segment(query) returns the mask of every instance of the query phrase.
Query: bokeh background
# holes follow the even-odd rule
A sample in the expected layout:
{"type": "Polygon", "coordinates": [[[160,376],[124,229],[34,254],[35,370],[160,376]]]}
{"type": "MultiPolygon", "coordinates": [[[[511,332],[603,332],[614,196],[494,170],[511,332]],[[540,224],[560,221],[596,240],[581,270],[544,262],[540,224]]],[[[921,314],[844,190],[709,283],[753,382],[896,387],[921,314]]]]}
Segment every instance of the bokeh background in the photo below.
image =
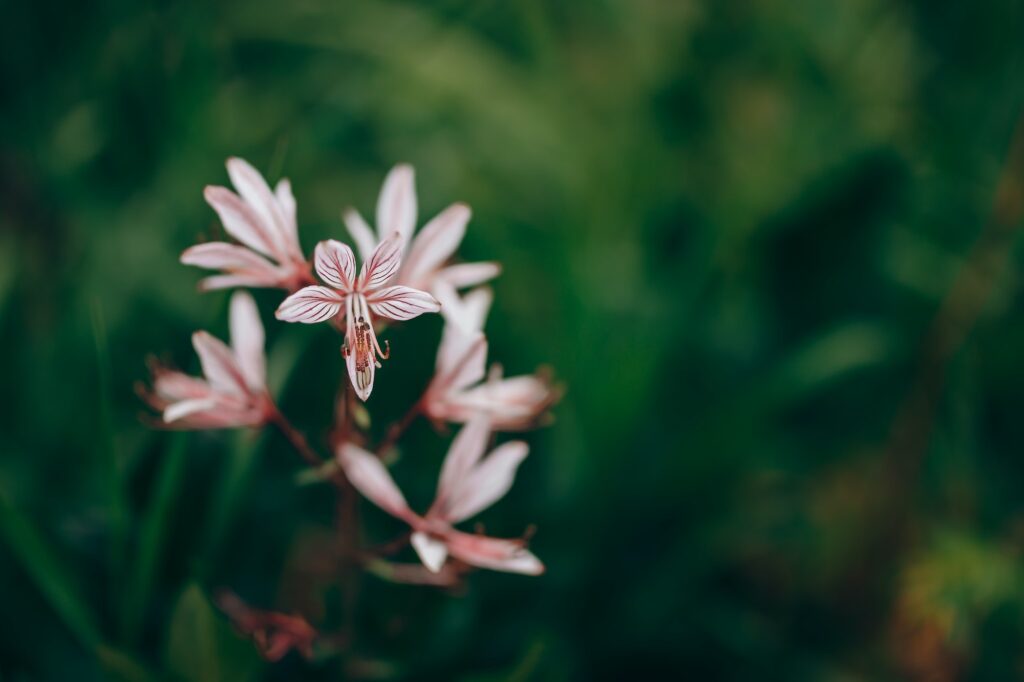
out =
{"type": "MultiPolygon", "coordinates": [[[[1024,6],[1019,2],[687,0],[361,2],[136,2],[0,4],[0,568],[0,680],[540,679],[1005,680],[1024,677],[1024,257],[1017,234],[1024,225],[1024,6]],[[205,183],[225,184],[228,155],[247,157],[272,180],[287,175],[296,189],[303,246],[344,235],[338,213],[350,203],[371,216],[380,181],[396,161],[416,165],[422,221],[456,199],[475,209],[462,257],[504,262],[489,330],[492,358],[516,374],[549,364],[567,390],[551,428],[526,434],[533,449],[511,494],[481,517],[492,532],[513,536],[535,522],[534,549],[550,568],[540,579],[479,572],[459,594],[362,579],[353,650],[309,665],[295,656],[267,667],[208,602],[213,590],[228,587],[256,605],[304,612],[317,624],[336,623],[339,595],[321,565],[331,543],[332,490],[299,477],[298,461],[276,435],[153,432],[134,390],[150,353],[195,370],[188,334],[198,327],[225,334],[226,293],[197,294],[198,272],[176,262],[181,249],[220,230],[201,193],[205,183]]],[[[260,292],[274,386],[284,407],[321,448],[341,359],[331,330],[270,323],[278,293],[260,292]]],[[[441,323],[428,318],[388,332],[394,349],[371,400],[377,434],[429,377],[441,323]]],[[[448,439],[421,422],[414,427],[393,471],[415,505],[427,505],[448,439]]],[[[364,503],[367,541],[388,538],[399,526],[364,503]]]]}

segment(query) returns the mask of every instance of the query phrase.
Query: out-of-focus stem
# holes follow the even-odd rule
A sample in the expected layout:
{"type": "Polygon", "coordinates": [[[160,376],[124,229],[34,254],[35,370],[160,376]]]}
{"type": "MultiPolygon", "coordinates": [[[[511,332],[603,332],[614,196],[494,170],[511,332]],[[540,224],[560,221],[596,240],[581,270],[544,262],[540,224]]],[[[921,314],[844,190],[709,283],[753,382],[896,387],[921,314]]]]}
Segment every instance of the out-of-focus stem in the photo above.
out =
{"type": "Polygon", "coordinates": [[[384,456],[395,444],[398,440],[415,420],[422,412],[423,404],[423,400],[421,399],[414,403],[403,417],[389,428],[386,436],[376,450],[376,454],[380,457],[384,456]]]}

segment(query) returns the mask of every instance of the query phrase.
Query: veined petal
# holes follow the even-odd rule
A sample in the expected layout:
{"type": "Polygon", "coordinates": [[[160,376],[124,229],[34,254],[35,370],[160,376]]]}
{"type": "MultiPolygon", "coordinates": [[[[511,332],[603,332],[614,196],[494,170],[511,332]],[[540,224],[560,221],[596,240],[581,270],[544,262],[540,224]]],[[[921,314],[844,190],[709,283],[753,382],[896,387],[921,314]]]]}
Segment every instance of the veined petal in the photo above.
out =
{"type": "Polygon", "coordinates": [[[258,309],[251,295],[243,291],[238,291],[231,297],[229,321],[231,341],[237,363],[249,388],[254,391],[263,391],[266,384],[266,371],[264,350],[265,340],[264,328],[260,319],[258,309]]]}
{"type": "Polygon", "coordinates": [[[287,297],[280,305],[275,313],[277,319],[288,322],[299,322],[309,324],[323,322],[336,316],[342,308],[346,298],[339,293],[324,286],[308,286],[287,297]]]}
{"type": "Polygon", "coordinates": [[[362,294],[355,293],[349,296],[346,303],[347,307],[346,347],[345,356],[346,365],[351,383],[358,397],[365,402],[372,392],[377,362],[377,343],[366,301],[362,294]]]}
{"type": "Polygon", "coordinates": [[[478,285],[497,277],[501,271],[501,267],[498,263],[490,262],[476,262],[472,263],[461,263],[443,268],[438,274],[438,278],[446,281],[456,288],[460,289],[478,285]]]}
{"type": "Polygon", "coordinates": [[[409,253],[404,263],[403,274],[403,281],[413,284],[420,284],[421,280],[437,269],[454,254],[465,234],[467,224],[471,215],[471,209],[466,205],[459,202],[448,207],[423,227],[412,241],[409,253]]]}
{"type": "Polygon", "coordinates": [[[376,505],[393,516],[411,523],[418,518],[409,508],[401,492],[396,485],[388,471],[376,456],[350,443],[345,443],[338,449],[337,458],[348,479],[364,496],[376,505]]]}
{"type": "Polygon", "coordinates": [[[247,204],[243,199],[227,188],[218,186],[207,186],[204,190],[204,198],[217,213],[226,231],[233,237],[246,246],[278,261],[279,255],[276,238],[272,232],[273,228],[265,223],[252,207],[247,204]]]}
{"type": "Polygon", "coordinates": [[[469,421],[460,431],[454,439],[445,458],[439,480],[433,511],[443,511],[449,508],[449,501],[457,492],[484,452],[490,432],[490,420],[486,415],[480,414],[469,421]]]}
{"type": "Polygon", "coordinates": [[[358,211],[353,208],[348,208],[342,213],[342,218],[349,232],[356,244],[361,260],[365,261],[369,260],[378,242],[377,238],[372,229],[366,222],[358,211]]]}
{"type": "Polygon", "coordinates": [[[169,405],[163,412],[163,421],[169,424],[196,413],[213,409],[217,406],[217,401],[213,398],[200,398],[181,401],[169,405]]]}
{"type": "Polygon", "coordinates": [[[431,537],[425,533],[419,532],[414,532],[410,539],[410,543],[425,566],[433,573],[438,573],[441,569],[447,557],[448,553],[447,547],[444,542],[431,537]]]}
{"type": "Polygon", "coordinates": [[[227,168],[230,179],[240,195],[253,210],[266,227],[270,245],[274,248],[271,254],[281,263],[287,262],[289,255],[288,243],[290,238],[289,230],[286,225],[275,196],[264,178],[256,169],[243,159],[233,157],[228,160],[227,168]]]}
{"type": "Polygon", "coordinates": [[[355,260],[354,255],[350,247],[336,240],[328,240],[319,243],[315,250],[315,268],[320,278],[334,288],[348,293],[352,291],[355,278],[355,260]]]}
{"type": "Polygon", "coordinates": [[[468,564],[487,569],[530,575],[538,575],[544,572],[544,565],[526,547],[522,541],[501,539],[453,531],[446,534],[446,542],[450,554],[468,564]]]}
{"type": "Polygon", "coordinates": [[[278,203],[280,213],[284,222],[284,226],[289,248],[297,260],[303,260],[301,246],[298,239],[297,216],[296,203],[289,179],[282,179],[275,185],[274,195],[278,203]]]}
{"type": "Polygon", "coordinates": [[[358,286],[364,293],[380,287],[386,284],[398,270],[401,264],[403,243],[403,237],[396,232],[385,238],[377,247],[371,255],[370,259],[364,263],[360,276],[358,286]]]}
{"type": "Polygon", "coordinates": [[[180,257],[180,263],[209,269],[233,272],[275,273],[275,266],[268,260],[248,248],[225,242],[210,242],[193,246],[185,250],[180,257]]]}
{"type": "Polygon", "coordinates": [[[528,446],[523,441],[515,441],[501,445],[458,481],[445,499],[442,511],[443,516],[453,524],[472,516],[485,509],[505,495],[512,485],[518,466],[528,454],[528,446]]]}
{"type": "Polygon", "coordinates": [[[405,321],[416,317],[424,313],[438,312],[441,307],[437,300],[426,292],[406,286],[392,286],[376,290],[366,297],[372,311],[379,316],[399,321],[405,321]]]}
{"type": "Polygon", "coordinates": [[[236,395],[248,393],[248,389],[246,381],[231,349],[222,341],[203,331],[193,333],[192,339],[195,350],[200,359],[203,373],[213,389],[217,391],[236,395]]]}
{"type": "Polygon", "coordinates": [[[402,238],[402,244],[407,243],[412,234],[416,222],[417,203],[414,184],[414,172],[412,166],[405,164],[398,164],[390,171],[384,181],[377,205],[377,229],[381,240],[386,239],[392,234],[397,232],[402,238]]]}

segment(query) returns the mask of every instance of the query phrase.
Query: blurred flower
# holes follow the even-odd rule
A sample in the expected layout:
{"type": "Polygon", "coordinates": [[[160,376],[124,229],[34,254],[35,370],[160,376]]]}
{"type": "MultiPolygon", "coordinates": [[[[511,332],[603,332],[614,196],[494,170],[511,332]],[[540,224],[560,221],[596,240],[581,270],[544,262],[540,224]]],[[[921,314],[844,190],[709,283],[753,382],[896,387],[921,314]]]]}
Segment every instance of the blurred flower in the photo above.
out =
{"type": "Polygon", "coordinates": [[[281,180],[273,192],[259,172],[239,157],[227,160],[228,173],[238,194],[223,186],[206,186],[204,197],[218,214],[227,233],[242,243],[211,242],[190,247],[181,256],[181,263],[224,272],[204,279],[199,286],[205,290],[242,286],[280,288],[294,290],[312,281],[308,264],[302,253],[297,234],[296,205],[288,179],[281,180]]]}
{"type": "Polygon", "coordinates": [[[544,569],[543,565],[527,548],[524,540],[495,538],[457,531],[451,526],[480,512],[504,496],[511,486],[518,466],[528,453],[528,446],[520,441],[507,442],[483,457],[490,431],[490,421],[486,415],[477,415],[465,425],[454,440],[444,462],[434,502],[424,517],[411,510],[385,467],[376,456],[348,442],[339,448],[338,459],[351,483],[366,497],[383,510],[412,526],[411,543],[424,565],[433,572],[440,572],[449,555],[471,566],[538,576],[544,569]]]}
{"type": "Polygon", "coordinates": [[[423,291],[406,286],[384,286],[400,268],[403,238],[397,231],[380,243],[363,266],[359,276],[355,278],[355,260],[352,250],[345,244],[332,240],[319,243],[315,251],[315,266],[318,276],[331,287],[313,285],[299,290],[284,300],[276,312],[277,319],[290,322],[315,323],[331,320],[340,315],[347,319],[344,351],[350,379],[360,399],[365,401],[372,391],[376,366],[380,366],[377,357],[388,359],[390,350],[380,348],[373,326],[373,316],[402,321],[414,318],[423,313],[439,311],[440,305],[434,297],[423,291]]]}
{"type": "Polygon", "coordinates": [[[496,263],[486,262],[444,265],[453,255],[463,239],[471,213],[470,207],[462,203],[452,204],[430,221],[413,237],[417,214],[417,201],[414,183],[414,169],[406,163],[394,167],[386,177],[379,196],[376,210],[377,226],[376,234],[356,210],[349,207],[342,216],[362,258],[366,260],[380,242],[396,232],[400,234],[408,248],[403,264],[394,282],[437,294],[438,287],[445,286],[460,289],[480,284],[499,275],[500,268],[496,263]]]}
{"type": "Polygon", "coordinates": [[[560,395],[544,377],[531,375],[503,378],[501,367],[495,364],[483,384],[488,347],[486,339],[481,330],[492,300],[490,289],[479,288],[461,298],[454,292],[441,291],[445,325],[437,356],[435,374],[424,395],[423,406],[425,413],[433,419],[460,423],[468,421],[474,414],[481,412],[489,414],[494,430],[513,430],[530,427],[560,395]]]}
{"type": "Polygon", "coordinates": [[[192,336],[193,345],[199,357],[205,379],[196,378],[158,365],[153,367],[153,389],[142,394],[154,409],[163,411],[163,422],[186,428],[209,429],[261,425],[273,412],[274,408],[265,386],[264,330],[254,301],[247,292],[237,292],[231,297],[230,320],[231,347],[204,331],[197,332],[192,336]]]}
{"type": "Polygon", "coordinates": [[[313,655],[313,643],[317,636],[317,632],[304,617],[276,612],[253,609],[231,592],[222,592],[216,599],[218,607],[225,613],[240,633],[252,638],[263,657],[270,661],[278,661],[293,649],[309,660],[313,655]]]}

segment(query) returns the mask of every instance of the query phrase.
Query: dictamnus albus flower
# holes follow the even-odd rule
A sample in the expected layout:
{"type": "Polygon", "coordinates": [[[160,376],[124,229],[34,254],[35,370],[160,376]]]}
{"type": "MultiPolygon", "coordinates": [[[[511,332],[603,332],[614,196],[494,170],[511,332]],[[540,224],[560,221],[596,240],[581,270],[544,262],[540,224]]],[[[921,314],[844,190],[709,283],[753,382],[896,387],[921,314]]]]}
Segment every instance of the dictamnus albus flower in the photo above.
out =
{"type": "Polygon", "coordinates": [[[425,413],[432,419],[459,423],[468,421],[473,415],[482,412],[490,416],[493,430],[516,430],[533,426],[559,396],[558,392],[544,377],[531,375],[503,378],[500,366],[494,365],[488,374],[485,369],[488,350],[487,340],[481,330],[493,297],[488,289],[477,289],[461,298],[453,293],[442,296],[445,325],[436,360],[435,374],[424,395],[422,406],[425,413]]]}
{"type": "Polygon", "coordinates": [[[363,259],[367,259],[379,243],[394,233],[400,234],[408,248],[402,266],[393,283],[428,291],[437,295],[437,287],[444,286],[459,289],[477,285],[494,278],[501,270],[496,263],[486,262],[446,265],[462,241],[471,215],[470,207],[462,203],[452,204],[429,222],[413,237],[417,216],[417,201],[414,183],[414,172],[411,166],[403,164],[394,167],[386,177],[379,196],[376,211],[376,233],[355,209],[349,208],[343,214],[344,221],[363,259]]]}
{"type": "Polygon", "coordinates": [[[281,288],[292,291],[312,281],[308,264],[302,253],[297,234],[296,205],[288,180],[280,180],[273,192],[260,173],[241,158],[230,158],[226,164],[229,176],[238,194],[222,186],[207,186],[203,195],[219,216],[226,232],[241,243],[213,242],[196,245],[186,250],[181,257],[181,263],[223,272],[204,279],[199,286],[206,290],[235,287],[281,288]]]}
{"type": "Polygon", "coordinates": [[[400,268],[402,253],[402,235],[396,231],[377,246],[356,277],[354,254],[348,246],[333,240],[322,242],[316,246],[314,263],[318,276],[330,286],[308,286],[292,294],[281,303],[275,315],[278,319],[290,322],[317,323],[344,317],[346,322],[344,354],[351,382],[359,398],[365,402],[372,391],[376,367],[380,367],[379,359],[388,359],[389,347],[381,348],[373,326],[375,317],[401,321],[412,319],[423,313],[438,312],[441,306],[434,297],[424,291],[401,285],[386,286],[400,268]]]}
{"type": "Polygon", "coordinates": [[[455,438],[443,464],[435,500],[427,513],[422,516],[412,511],[387,470],[378,457],[350,443],[340,446],[337,457],[349,480],[362,494],[380,508],[412,526],[411,543],[424,565],[433,572],[439,572],[449,556],[471,566],[537,576],[544,571],[544,566],[527,548],[524,540],[495,538],[455,530],[452,525],[469,518],[490,506],[507,493],[513,482],[516,470],[528,453],[528,446],[520,441],[504,443],[484,457],[491,421],[484,415],[478,415],[467,423],[455,438]]]}
{"type": "Polygon", "coordinates": [[[153,408],[161,411],[166,424],[182,428],[212,429],[262,425],[273,413],[274,407],[266,389],[264,345],[264,332],[255,303],[249,293],[237,292],[232,296],[230,307],[231,347],[204,331],[193,333],[192,342],[201,363],[203,379],[159,366],[153,368],[152,390],[143,392],[143,396],[153,408]]]}

